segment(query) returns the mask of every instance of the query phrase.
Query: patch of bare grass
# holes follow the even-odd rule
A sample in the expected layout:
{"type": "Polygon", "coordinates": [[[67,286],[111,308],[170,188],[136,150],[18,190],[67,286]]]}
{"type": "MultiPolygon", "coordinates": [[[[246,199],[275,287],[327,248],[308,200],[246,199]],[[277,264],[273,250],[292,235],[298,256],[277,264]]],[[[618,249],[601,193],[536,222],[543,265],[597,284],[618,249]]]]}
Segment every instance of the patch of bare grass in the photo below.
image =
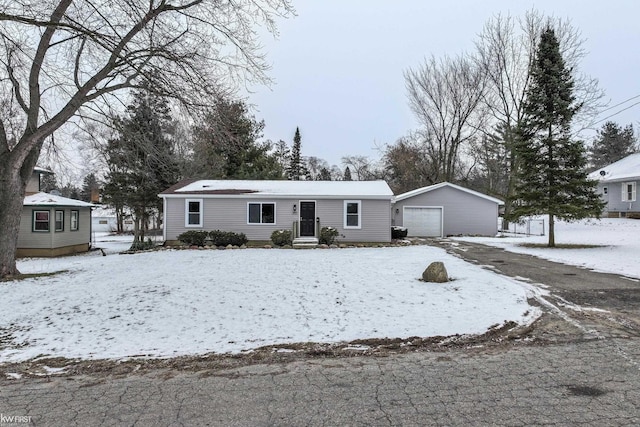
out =
{"type": "Polygon", "coordinates": [[[23,280],[33,278],[47,277],[54,276],[60,274],[66,273],[70,270],[58,270],[60,271],[41,273],[36,273],[20,274],[4,278],[0,278],[0,282],[6,282],[23,280]]]}

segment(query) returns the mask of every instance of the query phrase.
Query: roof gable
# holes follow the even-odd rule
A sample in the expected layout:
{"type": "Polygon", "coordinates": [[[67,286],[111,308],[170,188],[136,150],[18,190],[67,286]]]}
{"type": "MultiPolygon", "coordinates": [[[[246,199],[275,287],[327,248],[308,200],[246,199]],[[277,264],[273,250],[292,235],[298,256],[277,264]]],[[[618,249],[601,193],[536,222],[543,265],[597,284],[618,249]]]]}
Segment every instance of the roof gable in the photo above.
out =
{"type": "Polygon", "coordinates": [[[81,207],[93,207],[93,204],[82,201],[46,193],[41,192],[24,197],[23,206],[58,206],[81,207]]]}
{"type": "Polygon", "coordinates": [[[590,173],[588,177],[593,180],[604,182],[608,182],[621,181],[626,179],[639,178],[640,176],[640,153],[636,153],[628,156],[609,165],[590,173]]]}
{"type": "Polygon", "coordinates": [[[168,197],[198,195],[214,197],[229,196],[239,197],[243,196],[254,197],[292,197],[296,196],[309,197],[321,197],[325,198],[334,197],[361,197],[391,199],[394,195],[385,181],[299,181],[277,180],[185,180],[160,193],[160,197],[168,197]]]}
{"type": "Polygon", "coordinates": [[[394,197],[394,202],[404,200],[415,196],[433,191],[441,188],[448,187],[482,198],[500,205],[505,203],[501,200],[473,190],[463,187],[447,182],[443,182],[436,184],[420,188],[407,192],[406,192],[394,197]]]}

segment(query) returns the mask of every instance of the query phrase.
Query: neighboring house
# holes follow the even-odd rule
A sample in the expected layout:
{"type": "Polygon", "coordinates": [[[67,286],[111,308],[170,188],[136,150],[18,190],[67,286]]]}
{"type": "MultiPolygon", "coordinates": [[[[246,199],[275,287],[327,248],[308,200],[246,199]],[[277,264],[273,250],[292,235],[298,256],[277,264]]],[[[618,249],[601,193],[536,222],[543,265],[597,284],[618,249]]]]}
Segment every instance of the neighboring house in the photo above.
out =
{"type": "Polygon", "coordinates": [[[618,161],[597,170],[589,174],[590,179],[598,181],[597,190],[606,204],[603,215],[611,218],[624,217],[629,217],[640,218],[640,204],[637,199],[637,185],[640,180],[640,153],[636,153],[628,156],[618,161]]]}
{"type": "Polygon", "coordinates": [[[340,235],[338,239],[345,242],[390,242],[390,204],[393,194],[385,181],[297,181],[187,180],[174,185],[159,195],[163,200],[163,236],[165,241],[174,242],[181,233],[191,230],[211,231],[216,229],[244,233],[250,241],[269,241],[273,230],[292,230],[296,239],[317,243],[320,227],[329,226],[336,228],[340,235]]]}
{"type": "MultiPolygon", "coordinates": [[[[117,232],[117,218],[115,209],[113,208],[102,205],[96,205],[92,211],[92,232],[117,232]]],[[[133,221],[128,215],[123,221],[123,232],[134,232],[134,227],[133,221]]]]}
{"type": "Polygon", "coordinates": [[[456,235],[478,235],[495,236],[498,231],[498,222],[499,208],[503,201],[463,187],[445,182],[402,193],[395,197],[391,208],[392,212],[393,225],[407,227],[407,236],[416,237],[442,237],[456,235]]]}
{"type": "Polygon", "coordinates": [[[88,251],[90,247],[91,235],[91,204],[81,201],[41,192],[41,175],[54,173],[36,166],[26,188],[26,196],[23,203],[16,256],[20,257],[33,256],[56,256],[88,251]]]}
{"type": "Polygon", "coordinates": [[[16,256],[20,257],[33,256],[57,256],[88,251],[90,247],[91,235],[91,204],[81,201],[41,192],[35,194],[27,195],[24,200],[18,237],[18,247],[16,256]]]}

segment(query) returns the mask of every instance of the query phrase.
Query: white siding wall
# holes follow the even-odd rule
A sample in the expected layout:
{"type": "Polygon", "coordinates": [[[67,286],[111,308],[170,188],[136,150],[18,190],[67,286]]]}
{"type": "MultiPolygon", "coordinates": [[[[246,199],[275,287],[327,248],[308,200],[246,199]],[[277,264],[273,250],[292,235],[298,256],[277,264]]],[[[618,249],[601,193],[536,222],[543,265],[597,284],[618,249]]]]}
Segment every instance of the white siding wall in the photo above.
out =
{"type": "Polygon", "coordinates": [[[216,229],[241,233],[245,233],[249,240],[270,240],[271,233],[275,230],[284,229],[291,230],[294,222],[299,220],[299,201],[304,200],[316,200],[316,217],[320,218],[321,226],[334,226],[345,238],[339,237],[342,241],[365,242],[390,242],[390,200],[362,200],[361,229],[344,229],[343,224],[344,199],[334,200],[306,198],[296,199],[283,199],[203,198],[203,228],[185,227],[185,198],[199,199],[196,195],[183,198],[166,198],[165,223],[166,240],[177,240],[177,236],[188,230],[198,230],[211,231],[216,229]],[[276,203],[276,224],[247,224],[247,205],[248,201],[258,203],[276,203]],[[294,203],[297,207],[298,212],[294,213],[293,208],[294,203]]]}
{"type": "MultiPolygon", "coordinates": [[[[444,187],[394,203],[392,215],[395,225],[402,226],[404,221],[402,215],[404,206],[443,207],[443,236],[456,235],[481,235],[494,236],[497,232],[498,204],[491,201],[451,187],[444,187]]],[[[411,230],[407,233],[411,236],[411,230]]]]}

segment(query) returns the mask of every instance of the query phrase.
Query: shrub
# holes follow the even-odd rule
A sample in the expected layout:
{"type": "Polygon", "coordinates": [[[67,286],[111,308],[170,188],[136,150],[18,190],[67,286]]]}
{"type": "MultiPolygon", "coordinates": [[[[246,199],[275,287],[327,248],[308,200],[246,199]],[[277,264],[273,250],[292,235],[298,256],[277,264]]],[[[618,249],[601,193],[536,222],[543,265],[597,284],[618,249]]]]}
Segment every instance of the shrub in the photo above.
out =
{"type": "Polygon", "coordinates": [[[292,234],[290,230],[275,230],[271,235],[271,240],[276,246],[280,246],[290,245],[292,241],[292,234]]]}
{"type": "Polygon", "coordinates": [[[336,237],[339,235],[338,230],[332,227],[322,227],[320,231],[320,234],[319,243],[328,245],[332,245],[335,241],[336,237]]]}
{"type": "Polygon", "coordinates": [[[151,249],[155,247],[155,243],[149,238],[145,241],[140,241],[132,243],[131,247],[128,249],[131,251],[139,251],[151,249]]]}
{"type": "Polygon", "coordinates": [[[404,227],[395,226],[391,226],[391,231],[392,239],[401,239],[407,237],[408,229],[404,227]]]}
{"type": "Polygon", "coordinates": [[[213,231],[209,232],[209,237],[212,241],[212,245],[217,246],[226,246],[230,245],[235,246],[241,246],[247,243],[248,239],[244,233],[240,233],[230,232],[218,230],[213,231]]]}
{"type": "Polygon", "coordinates": [[[178,240],[190,246],[204,246],[209,233],[205,231],[191,230],[178,235],[178,240]]]}

